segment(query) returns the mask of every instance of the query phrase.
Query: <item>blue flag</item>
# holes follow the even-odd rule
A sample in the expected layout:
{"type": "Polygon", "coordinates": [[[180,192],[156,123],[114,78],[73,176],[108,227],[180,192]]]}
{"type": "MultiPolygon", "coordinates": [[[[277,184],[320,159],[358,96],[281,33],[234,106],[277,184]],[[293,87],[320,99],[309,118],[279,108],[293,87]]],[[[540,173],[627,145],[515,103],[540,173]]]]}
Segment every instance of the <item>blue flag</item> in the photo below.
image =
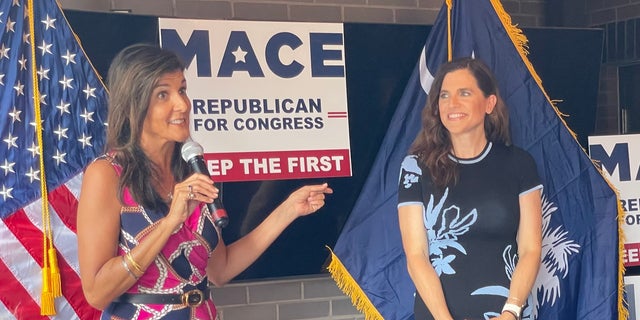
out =
{"type": "Polygon", "coordinates": [[[523,319],[594,319],[616,319],[627,312],[622,303],[621,278],[622,265],[619,253],[618,197],[569,130],[543,89],[540,80],[526,56],[526,37],[511,22],[498,0],[453,0],[449,16],[447,4],[443,6],[429,35],[420,59],[406,87],[363,189],[336,243],[329,270],[339,286],[350,296],[356,307],[367,315],[367,319],[413,319],[414,286],[407,271],[397,217],[397,200],[398,178],[401,162],[420,128],[420,117],[433,77],[439,65],[448,60],[449,46],[453,58],[472,56],[483,60],[496,75],[502,96],[509,109],[512,139],[514,144],[526,150],[535,158],[543,184],[543,242],[541,267],[526,308],[523,312],[523,319]],[[448,30],[448,20],[451,27],[451,37],[448,30]]]}
{"type": "Polygon", "coordinates": [[[55,0],[32,0],[33,8],[26,0],[2,1],[0,3],[0,284],[0,319],[48,319],[44,314],[55,314],[57,319],[93,319],[99,317],[99,311],[90,306],[84,298],[79,277],[76,231],[76,210],[83,169],[104,149],[107,111],[107,91],[68,24],[62,10],[55,0]],[[48,310],[40,296],[44,289],[42,271],[50,255],[44,256],[43,233],[48,223],[51,239],[61,280],[61,296],[54,299],[55,310],[48,310]],[[43,214],[43,201],[42,182],[46,182],[48,214],[43,214]],[[38,139],[38,131],[42,132],[42,139],[38,139]],[[38,126],[37,109],[41,120],[38,126]]]}

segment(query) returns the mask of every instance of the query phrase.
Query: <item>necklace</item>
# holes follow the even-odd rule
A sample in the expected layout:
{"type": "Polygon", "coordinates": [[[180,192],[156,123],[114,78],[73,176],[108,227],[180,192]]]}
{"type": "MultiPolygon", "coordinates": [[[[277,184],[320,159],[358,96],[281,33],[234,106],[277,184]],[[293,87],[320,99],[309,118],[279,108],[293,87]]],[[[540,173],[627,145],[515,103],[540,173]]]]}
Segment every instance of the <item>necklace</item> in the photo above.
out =
{"type": "Polygon", "coordinates": [[[170,203],[172,201],[173,197],[172,190],[171,190],[166,194],[167,200],[165,200],[166,203],[170,203]]]}
{"type": "Polygon", "coordinates": [[[166,192],[165,195],[166,199],[163,198],[163,199],[166,203],[170,203],[172,201],[173,197],[172,191],[174,183],[172,186],[168,191],[167,190],[164,186],[159,180],[160,179],[156,179],[157,182],[159,187],[161,188],[163,192],[166,192]]]}

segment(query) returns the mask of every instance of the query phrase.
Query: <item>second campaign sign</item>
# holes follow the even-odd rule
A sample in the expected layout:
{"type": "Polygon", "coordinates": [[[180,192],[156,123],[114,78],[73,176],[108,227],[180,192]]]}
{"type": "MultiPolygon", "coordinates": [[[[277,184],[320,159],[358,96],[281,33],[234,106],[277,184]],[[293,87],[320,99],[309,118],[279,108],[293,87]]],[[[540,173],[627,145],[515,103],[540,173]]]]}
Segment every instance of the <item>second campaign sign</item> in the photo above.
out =
{"type": "Polygon", "coordinates": [[[626,267],[640,266],[640,134],[630,134],[626,135],[594,136],[588,136],[590,157],[600,164],[603,171],[618,191],[620,204],[625,213],[623,228],[625,237],[624,250],[624,263],[626,267]]]}
{"type": "Polygon", "coordinates": [[[351,176],[351,167],[346,88],[343,24],[316,23],[221,21],[173,19],[159,19],[161,46],[177,53],[186,64],[187,91],[192,105],[190,124],[192,138],[204,147],[204,157],[209,171],[216,181],[243,181],[351,176]]]}

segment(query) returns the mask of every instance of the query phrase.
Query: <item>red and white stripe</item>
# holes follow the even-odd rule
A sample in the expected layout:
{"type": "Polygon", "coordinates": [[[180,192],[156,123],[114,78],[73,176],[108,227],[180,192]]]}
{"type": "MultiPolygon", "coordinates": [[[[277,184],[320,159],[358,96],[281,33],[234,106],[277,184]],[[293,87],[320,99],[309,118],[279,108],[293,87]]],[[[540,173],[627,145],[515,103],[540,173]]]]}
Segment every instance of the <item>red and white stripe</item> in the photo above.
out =
{"type": "Polygon", "coordinates": [[[76,221],[77,201],[82,180],[82,174],[78,174],[66,183],[49,193],[50,216],[54,245],[58,254],[58,264],[61,274],[62,296],[55,299],[56,316],[40,316],[40,306],[42,283],[42,256],[43,252],[42,205],[41,199],[33,202],[0,221],[0,239],[2,239],[2,250],[0,250],[0,313],[0,319],[98,319],[101,313],[89,305],[83,295],[79,274],[76,231],[76,221]]]}

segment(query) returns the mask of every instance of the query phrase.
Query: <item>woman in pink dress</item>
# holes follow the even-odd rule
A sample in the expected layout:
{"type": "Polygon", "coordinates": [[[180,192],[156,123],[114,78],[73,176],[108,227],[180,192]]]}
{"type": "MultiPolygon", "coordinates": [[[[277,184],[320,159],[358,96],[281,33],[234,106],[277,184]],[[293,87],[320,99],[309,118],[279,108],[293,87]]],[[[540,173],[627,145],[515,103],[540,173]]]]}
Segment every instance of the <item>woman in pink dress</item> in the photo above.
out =
{"type": "Polygon", "coordinates": [[[122,50],[115,58],[108,72],[110,99],[106,153],[88,166],[85,172],[78,207],[78,241],[80,272],[84,294],[89,304],[103,311],[102,319],[215,319],[216,309],[209,292],[209,282],[221,286],[231,280],[254,262],[296,217],[312,214],[324,205],[325,194],[333,192],[326,184],[305,186],[295,191],[282,203],[253,231],[227,247],[206,206],[218,197],[218,190],[209,176],[198,173],[191,174],[189,167],[181,157],[181,146],[189,137],[190,100],[187,95],[183,64],[175,54],[152,45],[134,45],[122,50]]]}

